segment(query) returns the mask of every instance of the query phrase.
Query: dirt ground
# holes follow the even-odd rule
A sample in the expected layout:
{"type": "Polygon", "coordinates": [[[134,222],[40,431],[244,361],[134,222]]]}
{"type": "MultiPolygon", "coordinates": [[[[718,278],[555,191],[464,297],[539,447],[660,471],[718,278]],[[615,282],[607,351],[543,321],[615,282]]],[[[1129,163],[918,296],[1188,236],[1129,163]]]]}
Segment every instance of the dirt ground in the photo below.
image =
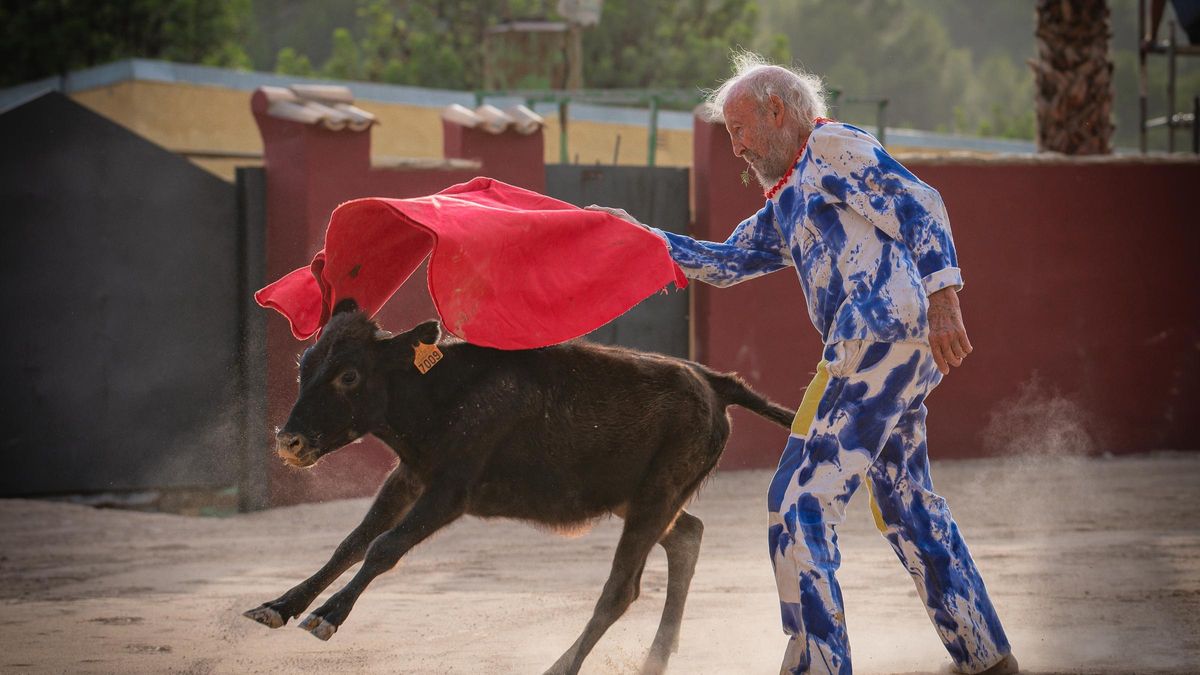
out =
{"type": "MultiPolygon", "coordinates": [[[[586,622],[608,569],[621,521],[602,521],[589,535],[568,540],[515,522],[464,519],[412,553],[397,569],[375,581],[334,639],[325,644],[290,625],[275,632],[241,617],[239,613],[275,596],[317,568],[366,509],[366,500],[340,501],[224,518],[200,518],[106,510],[61,503],[5,499],[0,505],[0,672],[154,673],[541,673],[571,643],[586,622]]],[[[935,487],[950,501],[1026,673],[1200,672],[1200,453],[1159,453],[1125,458],[1037,457],[935,462],[935,487]]],[[[690,509],[706,522],[705,540],[671,673],[775,673],[783,647],[765,535],[764,498],[769,472],[721,472],[706,486],[690,509]]],[[[843,585],[856,670],[861,673],[945,673],[948,662],[909,579],[871,523],[864,495],[859,494],[841,531],[843,585]]],[[[584,673],[635,673],[654,634],[664,597],[665,557],[656,549],[645,571],[642,597],[602,640],[585,666],[584,673]]]]}

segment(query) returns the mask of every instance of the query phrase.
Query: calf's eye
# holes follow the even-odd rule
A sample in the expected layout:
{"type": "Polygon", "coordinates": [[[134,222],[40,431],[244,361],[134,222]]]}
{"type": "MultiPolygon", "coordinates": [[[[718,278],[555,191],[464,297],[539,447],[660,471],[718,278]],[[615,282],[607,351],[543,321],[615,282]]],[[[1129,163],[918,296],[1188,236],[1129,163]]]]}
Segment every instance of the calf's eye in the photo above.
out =
{"type": "Polygon", "coordinates": [[[341,386],[346,387],[354,386],[359,381],[359,375],[357,371],[353,370],[347,370],[340,375],[338,381],[341,386]]]}

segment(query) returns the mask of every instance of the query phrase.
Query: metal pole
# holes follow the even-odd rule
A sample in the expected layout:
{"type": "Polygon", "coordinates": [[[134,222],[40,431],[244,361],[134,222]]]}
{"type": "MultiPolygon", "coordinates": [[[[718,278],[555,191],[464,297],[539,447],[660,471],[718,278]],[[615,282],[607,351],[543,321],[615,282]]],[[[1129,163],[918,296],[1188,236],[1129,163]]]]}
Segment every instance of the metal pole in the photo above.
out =
{"type": "Polygon", "coordinates": [[[1148,38],[1145,33],[1145,0],[1138,0],[1137,32],[1138,36],[1139,78],[1139,147],[1142,154],[1146,153],[1148,148],[1147,137],[1147,118],[1148,114],[1147,85],[1147,56],[1148,38]]]}
{"type": "Polygon", "coordinates": [[[560,164],[569,164],[567,126],[568,128],[568,115],[569,99],[565,97],[558,100],[560,132],[560,164]]]}
{"type": "Polygon", "coordinates": [[[880,99],[877,115],[877,122],[878,140],[881,146],[886,146],[886,109],[889,103],[889,99],[880,99]]]}
{"type": "Polygon", "coordinates": [[[1168,103],[1167,118],[1168,152],[1174,152],[1175,128],[1174,124],[1176,108],[1176,47],[1175,24],[1173,20],[1168,22],[1168,85],[1167,90],[1168,103]]]}
{"type": "Polygon", "coordinates": [[[568,65],[566,89],[573,91],[577,91],[583,88],[582,51],[582,25],[569,20],[567,37],[568,65]]]}
{"type": "Polygon", "coordinates": [[[1138,0],[1137,11],[1137,34],[1139,45],[1143,44],[1147,38],[1145,34],[1145,15],[1146,11],[1145,6],[1145,0],[1138,0]]]}
{"type": "Polygon", "coordinates": [[[1192,139],[1192,151],[1196,154],[1200,154],[1200,96],[1193,97],[1192,139]]]}
{"type": "Polygon", "coordinates": [[[269,440],[267,413],[266,317],[252,305],[250,291],[263,285],[266,254],[266,175],[263,168],[236,168],[236,184],[238,251],[238,326],[237,379],[244,400],[238,408],[237,420],[242,437],[238,465],[238,509],[243,512],[261,510],[270,506],[266,453],[262,451],[269,440]]]}
{"type": "Polygon", "coordinates": [[[650,117],[649,124],[647,165],[654,168],[656,160],[657,133],[658,125],[659,100],[657,96],[651,96],[650,101],[650,117]]]}

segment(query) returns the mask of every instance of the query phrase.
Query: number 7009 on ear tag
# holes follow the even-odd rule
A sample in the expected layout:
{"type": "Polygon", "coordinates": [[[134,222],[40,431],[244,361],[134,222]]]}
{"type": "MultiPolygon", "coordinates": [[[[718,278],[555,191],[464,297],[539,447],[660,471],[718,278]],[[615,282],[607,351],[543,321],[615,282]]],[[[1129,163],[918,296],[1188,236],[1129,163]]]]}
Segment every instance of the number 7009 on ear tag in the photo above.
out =
{"type": "Polygon", "coordinates": [[[421,374],[425,374],[431,369],[443,358],[443,354],[435,344],[418,343],[414,349],[414,364],[421,374]]]}

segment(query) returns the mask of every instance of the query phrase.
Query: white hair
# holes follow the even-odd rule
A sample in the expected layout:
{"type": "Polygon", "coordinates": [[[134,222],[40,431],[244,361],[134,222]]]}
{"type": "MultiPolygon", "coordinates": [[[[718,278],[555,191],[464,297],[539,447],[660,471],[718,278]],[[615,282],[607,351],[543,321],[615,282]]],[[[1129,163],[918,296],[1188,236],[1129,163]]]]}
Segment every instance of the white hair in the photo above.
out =
{"type": "Polygon", "coordinates": [[[759,55],[748,51],[735,51],[731,58],[734,74],[715,89],[706,93],[704,111],[708,120],[718,122],[723,121],[723,108],[732,92],[736,89],[741,93],[750,95],[764,109],[771,95],[778,95],[790,113],[796,117],[804,129],[811,130],[813,118],[826,116],[827,112],[823,83],[819,77],[805,71],[772,64],[759,55]]]}

